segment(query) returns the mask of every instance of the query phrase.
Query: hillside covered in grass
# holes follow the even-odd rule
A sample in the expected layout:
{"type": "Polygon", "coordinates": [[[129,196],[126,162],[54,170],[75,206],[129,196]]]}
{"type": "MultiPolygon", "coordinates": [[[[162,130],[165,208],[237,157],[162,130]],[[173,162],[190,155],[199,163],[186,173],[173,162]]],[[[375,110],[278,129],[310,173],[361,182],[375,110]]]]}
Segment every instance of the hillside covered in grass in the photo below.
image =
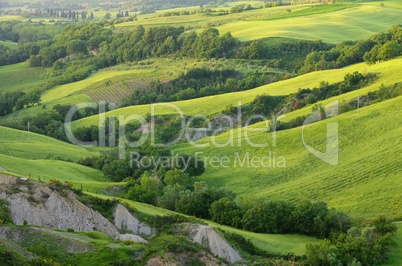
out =
{"type": "Polygon", "coordinates": [[[6,0],[0,9],[0,225],[0,265],[92,265],[177,265],[298,265],[302,266],[341,265],[400,265],[401,182],[402,156],[402,27],[399,23],[402,4],[395,0],[373,1],[200,1],[127,1],[98,3],[94,1],[16,2],[6,0]]]}

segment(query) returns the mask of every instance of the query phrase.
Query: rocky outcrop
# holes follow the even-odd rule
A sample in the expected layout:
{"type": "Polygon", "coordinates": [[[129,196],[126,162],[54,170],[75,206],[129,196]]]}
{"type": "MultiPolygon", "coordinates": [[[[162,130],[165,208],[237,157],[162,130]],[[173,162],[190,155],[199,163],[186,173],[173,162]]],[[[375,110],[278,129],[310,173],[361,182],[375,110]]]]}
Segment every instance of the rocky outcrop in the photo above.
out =
{"type": "Polygon", "coordinates": [[[219,257],[229,262],[230,263],[234,263],[238,261],[242,260],[242,258],[238,252],[234,248],[228,244],[228,242],[217,233],[214,229],[209,226],[201,225],[190,225],[190,236],[193,241],[202,245],[208,248],[214,255],[219,257]]]}
{"type": "Polygon", "coordinates": [[[30,224],[35,224],[51,228],[64,229],[62,230],[72,229],[76,231],[99,231],[114,237],[117,237],[119,233],[116,227],[99,213],[86,206],[77,200],[71,191],[64,191],[62,195],[56,191],[53,191],[44,184],[30,180],[15,177],[6,175],[0,175],[0,197],[8,201],[13,222],[18,225],[24,224],[24,221],[30,224]]]}
{"type": "Polygon", "coordinates": [[[136,235],[130,234],[120,234],[118,237],[119,240],[124,241],[132,241],[136,243],[143,243],[145,244],[149,242],[147,241],[141,237],[136,235]]]}
{"type": "Polygon", "coordinates": [[[153,230],[147,225],[141,222],[128,211],[123,205],[119,204],[119,206],[118,204],[114,213],[114,219],[115,225],[118,229],[130,232],[133,234],[137,235],[141,235],[146,237],[150,237],[153,233],[153,230]]]}

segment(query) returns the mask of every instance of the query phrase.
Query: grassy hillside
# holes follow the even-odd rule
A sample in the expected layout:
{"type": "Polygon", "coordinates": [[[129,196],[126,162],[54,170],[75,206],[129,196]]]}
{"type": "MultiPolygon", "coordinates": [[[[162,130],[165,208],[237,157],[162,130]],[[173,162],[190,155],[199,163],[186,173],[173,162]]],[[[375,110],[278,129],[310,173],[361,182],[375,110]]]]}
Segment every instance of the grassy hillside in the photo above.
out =
{"type": "Polygon", "coordinates": [[[27,159],[57,159],[77,161],[79,159],[88,156],[94,156],[99,153],[87,151],[87,149],[66,143],[55,139],[31,132],[23,131],[0,126],[0,135],[2,136],[0,140],[0,154],[27,159]]]}
{"type": "Polygon", "coordinates": [[[1,92],[7,92],[11,91],[20,90],[27,91],[31,89],[39,89],[43,83],[50,80],[48,76],[48,70],[44,68],[40,67],[35,68],[31,68],[27,62],[22,63],[6,66],[0,66],[1,92]]]}
{"type": "Polygon", "coordinates": [[[116,185],[104,178],[101,171],[80,165],[69,161],[76,161],[82,158],[90,156],[95,156],[100,153],[94,151],[90,151],[84,148],[76,146],[41,135],[33,133],[29,133],[29,143],[28,140],[28,132],[8,128],[4,127],[0,127],[0,135],[2,136],[0,140],[0,166],[10,172],[26,177],[30,177],[37,180],[47,181],[51,178],[56,178],[63,181],[69,181],[73,182],[75,187],[79,188],[82,185],[85,190],[96,192],[101,188],[116,185]]]}
{"type": "Polygon", "coordinates": [[[9,48],[13,49],[17,48],[18,43],[13,42],[9,41],[0,41],[0,45],[3,45],[9,48]]]}
{"type": "Polygon", "coordinates": [[[0,155],[0,165],[9,172],[25,177],[28,177],[46,182],[51,178],[55,178],[61,181],[69,181],[73,182],[75,188],[80,188],[82,186],[85,191],[99,192],[99,189],[108,187],[118,184],[110,182],[104,178],[101,171],[73,163],[55,160],[46,160],[42,159],[38,160],[33,160],[25,159],[3,155],[0,155]]]}
{"type": "MultiPolygon", "coordinates": [[[[2,230],[8,230],[9,241],[5,238],[0,238],[0,252],[6,250],[19,253],[30,259],[36,258],[36,256],[44,258],[42,263],[34,263],[37,264],[46,264],[50,261],[56,260],[67,264],[78,265],[104,265],[116,263],[129,260],[135,253],[137,246],[130,246],[112,239],[111,237],[98,232],[94,233],[81,233],[67,232],[59,230],[52,230],[40,227],[32,226],[7,226],[2,230]],[[17,235],[21,237],[11,238],[17,235]]],[[[31,265],[33,264],[22,263],[22,258],[17,264],[17,258],[9,262],[2,260],[3,265],[31,265]]],[[[9,251],[7,254],[11,257],[9,251]]]]}
{"type": "MultiPolygon", "coordinates": [[[[323,121],[308,126],[305,132],[305,142],[324,153],[325,149],[326,124],[330,122],[337,122],[339,127],[339,165],[331,166],[315,157],[303,146],[301,128],[277,132],[276,147],[272,143],[272,133],[260,132],[248,132],[249,137],[253,143],[268,143],[268,147],[262,148],[255,148],[247,143],[244,134],[240,136],[241,145],[238,145],[238,131],[224,133],[216,137],[216,142],[221,144],[226,143],[232,132],[235,145],[218,148],[211,145],[206,148],[197,148],[184,144],[176,148],[176,152],[192,154],[196,152],[201,152],[200,157],[204,158],[213,156],[228,157],[231,163],[231,168],[220,167],[214,168],[207,164],[206,173],[200,178],[214,186],[221,187],[226,187],[241,195],[263,196],[274,200],[290,200],[295,202],[305,199],[326,201],[330,205],[355,217],[371,217],[381,214],[395,218],[402,218],[402,211],[400,201],[402,155],[402,118],[401,113],[402,97],[391,100],[348,113],[323,121]],[[246,164],[242,168],[235,156],[244,159],[248,152],[251,157],[261,157],[268,156],[270,151],[277,163],[280,155],[286,159],[286,168],[281,168],[274,162],[271,167],[263,167],[255,168],[246,164]]],[[[202,139],[199,144],[210,143],[211,139],[202,139]]]]}
{"type": "MultiPolygon", "coordinates": [[[[364,63],[357,64],[340,69],[321,71],[311,73],[291,79],[270,84],[250,90],[206,97],[183,101],[171,102],[178,107],[187,115],[209,115],[217,113],[224,109],[230,105],[236,106],[240,100],[242,104],[250,103],[257,95],[267,94],[272,96],[281,95],[286,95],[297,92],[299,88],[310,88],[317,87],[320,81],[326,81],[330,83],[335,83],[343,80],[344,76],[348,73],[352,73],[356,71],[363,73],[377,73],[379,78],[374,83],[367,87],[338,97],[340,99],[350,99],[365,94],[369,91],[378,89],[382,83],[389,85],[402,80],[402,58],[369,66],[364,63]]],[[[151,112],[151,105],[140,105],[122,108],[107,113],[106,116],[113,115],[117,116],[122,115],[128,116],[134,114],[144,115],[151,112]]],[[[87,126],[92,124],[96,125],[98,122],[98,116],[93,116],[73,122],[73,127],[87,126]]],[[[156,114],[178,113],[170,107],[161,105],[155,108],[156,114]]],[[[311,106],[294,112],[286,115],[290,117],[304,113],[311,112],[311,106]]]]}
{"type": "Polygon", "coordinates": [[[272,17],[265,21],[257,20],[250,20],[227,23],[217,28],[222,32],[231,32],[233,36],[240,38],[242,40],[251,40],[269,37],[287,37],[314,40],[320,40],[330,43],[338,43],[345,40],[357,40],[366,38],[378,32],[385,31],[398,22],[401,12],[400,7],[387,5],[385,0],[385,7],[381,7],[379,2],[372,2],[356,7],[343,9],[339,11],[321,14],[312,14],[313,12],[303,10],[303,16],[292,17],[291,13],[297,14],[298,10],[285,15],[280,15],[276,18],[283,16],[283,19],[276,19],[272,17]]]}

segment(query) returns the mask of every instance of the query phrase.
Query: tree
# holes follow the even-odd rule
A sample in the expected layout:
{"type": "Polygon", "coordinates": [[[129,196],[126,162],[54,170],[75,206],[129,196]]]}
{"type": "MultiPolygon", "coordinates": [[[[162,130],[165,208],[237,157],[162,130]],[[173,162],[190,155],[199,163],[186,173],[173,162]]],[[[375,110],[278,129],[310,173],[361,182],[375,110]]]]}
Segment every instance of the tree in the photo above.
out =
{"type": "Polygon", "coordinates": [[[102,171],[106,177],[115,182],[119,182],[121,181],[132,174],[131,169],[127,161],[123,160],[114,160],[109,163],[104,165],[102,169],[102,171]]]}
{"type": "Polygon", "coordinates": [[[179,169],[174,169],[166,172],[163,180],[166,185],[168,186],[172,186],[177,185],[185,187],[189,186],[191,184],[191,180],[188,174],[179,169]]]}
{"type": "Polygon", "coordinates": [[[292,213],[294,224],[295,222],[296,232],[307,235],[315,235],[318,233],[320,224],[325,218],[328,213],[328,209],[326,203],[320,202],[313,203],[309,201],[304,201],[297,205],[295,209],[292,213]]]}
{"type": "Polygon", "coordinates": [[[158,206],[167,209],[171,210],[175,210],[175,207],[176,203],[180,198],[180,191],[184,191],[185,187],[176,184],[176,185],[164,187],[163,191],[163,195],[158,199],[158,206]]]}
{"type": "Polygon", "coordinates": [[[239,207],[234,201],[226,197],[224,197],[212,203],[209,209],[209,213],[211,217],[212,221],[222,224],[232,226],[237,228],[241,228],[241,220],[243,215],[243,211],[239,207]]]}
{"type": "Polygon", "coordinates": [[[395,234],[397,230],[397,226],[389,220],[384,216],[378,216],[373,222],[374,231],[377,233],[379,233],[381,235],[385,235],[389,233],[393,235],[395,234]]]}
{"type": "Polygon", "coordinates": [[[111,18],[111,14],[108,12],[107,12],[104,17],[104,19],[110,19],[111,18]]]}
{"type": "Polygon", "coordinates": [[[335,248],[331,247],[331,242],[327,239],[323,240],[322,240],[317,244],[307,244],[306,247],[306,259],[307,265],[312,266],[326,266],[341,265],[337,258],[336,252],[338,251],[335,248]]]}
{"type": "Polygon", "coordinates": [[[135,184],[134,187],[130,188],[127,193],[126,197],[133,200],[142,202],[150,204],[156,205],[158,197],[161,195],[162,184],[159,178],[155,176],[149,176],[148,172],[143,173],[139,179],[139,183],[135,184]]]}

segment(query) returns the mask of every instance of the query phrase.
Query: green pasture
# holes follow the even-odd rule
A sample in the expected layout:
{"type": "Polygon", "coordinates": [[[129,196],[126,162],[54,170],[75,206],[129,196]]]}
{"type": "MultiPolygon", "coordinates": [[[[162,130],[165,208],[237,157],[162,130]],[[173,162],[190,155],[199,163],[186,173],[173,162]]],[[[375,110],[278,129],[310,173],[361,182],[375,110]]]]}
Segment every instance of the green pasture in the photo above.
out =
{"type": "Polygon", "coordinates": [[[100,189],[116,185],[120,185],[123,183],[114,183],[109,180],[105,179],[101,171],[97,170],[74,163],[56,160],[45,160],[47,159],[32,160],[9,156],[0,154],[0,165],[10,173],[42,181],[47,182],[52,178],[55,178],[63,182],[65,181],[69,181],[73,182],[75,188],[80,188],[82,184],[83,190],[98,193],[100,189]]]}
{"type": "Polygon", "coordinates": [[[42,84],[43,84],[51,79],[48,73],[50,71],[45,68],[39,67],[33,68],[29,67],[29,63],[27,62],[17,64],[5,66],[0,66],[0,78],[1,82],[0,87],[0,93],[2,92],[19,91],[17,90],[27,91],[33,89],[40,89],[42,84]]]}
{"type": "Polygon", "coordinates": [[[370,37],[372,35],[387,30],[392,26],[401,22],[400,14],[402,10],[396,6],[390,6],[380,7],[379,2],[375,4],[370,2],[370,3],[351,8],[342,9],[334,12],[319,14],[309,14],[308,9],[304,9],[300,11],[293,11],[285,15],[278,15],[276,18],[283,16],[283,19],[275,19],[275,16],[269,17],[265,21],[255,20],[244,20],[228,23],[217,27],[221,33],[231,32],[234,37],[237,37],[244,41],[272,37],[284,37],[313,40],[320,40],[330,43],[337,43],[347,40],[358,40],[370,37]],[[306,13],[306,15],[292,17],[292,12],[301,14],[306,13]]]}
{"type": "Polygon", "coordinates": [[[265,123],[256,124],[251,127],[263,130],[258,132],[245,128],[232,130],[217,136],[200,140],[197,144],[205,147],[183,144],[176,146],[175,150],[179,153],[196,154],[207,162],[207,170],[201,179],[216,187],[225,187],[241,195],[251,195],[276,200],[289,200],[295,202],[303,200],[323,200],[330,205],[355,217],[363,217],[370,218],[382,214],[392,218],[402,219],[402,210],[400,206],[402,185],[401,181],[402,157],[402,118],[401,113],[402,97],[399,97],[307,126],[304,132],[304,142],[320,152],[326,152],[326,128],[328,123],[338,123],[339,162],[335,165],[330,165],[311,154],[303,144],[302,127],[277,132],[275,139],[272,133],[267,133],[267,127],[265,123]],[[226,157],[230,159],[229,167],[215,165],[210,157],[226,157]],[[264,147],[257,147],[253,144],[268,144],[264,147]],[[261,158],[265,158],[263,163],[257,163],[261,158]]]}
{"type": "Polygon", "coordinates": [[[27,159],[56,159],[76,161],[84,157],[95,156],[100,153],[89,151],[85,148],[66,143],[46,136],[26,131],[18,130],[0,126],[0,154],[27,159]]]}

